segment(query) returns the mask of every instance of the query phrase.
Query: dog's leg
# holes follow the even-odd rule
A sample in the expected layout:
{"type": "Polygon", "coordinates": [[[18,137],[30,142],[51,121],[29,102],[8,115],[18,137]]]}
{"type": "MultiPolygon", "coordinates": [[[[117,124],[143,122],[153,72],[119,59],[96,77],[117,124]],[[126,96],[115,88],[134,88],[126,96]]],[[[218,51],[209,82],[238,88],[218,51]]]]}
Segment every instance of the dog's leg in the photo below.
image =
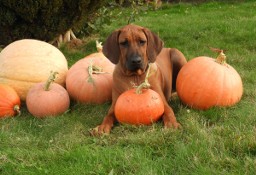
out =
{"type": "Polygon", "coordinates": [[[177,49],[171,48],[170,51],[170,56],[173,66],[172,83],[172,91],[175,91],[176,89],[176,81],[178,74],[180,70],[187,62],[187,61],[185,57],[182,52],[181,52],[177,49]]]}
{"type": "Polygon", "coordinates": [[[91,130],[90,133],[95,136],[99,136],[105,134],[110,134],[110,132],[116,120],[114,113],[114,105],[112,104],[109,110],[107,115],[104,118],[102,123],[98,126],[91,130]]]}
{"type": "MultiPolygon", "coordinates": [[[[177,76],[180,70],[187,62],[186,58],[185,57],[182,52],[181,52],[177,49],[172,48],[171,50],[170,48],[170,56],[172,64],[173,71],[172,74],[172,92],[175,92],[176,88],[176,82],[177,76]]],[[[164,127],[167,128],[172,128],[170,127],[176,128],[180,128],[181,126],[177,121],[173,110],[169,105],[167,101],[168,100],[164,100],[165,109],[164,114],[162,120],[163,118],[164,127]]],[[[164,98],[165,97],[162,93],[162,99],[166,99],[168,97],[164,98]]],[[[157,93],[161,93],[163,91],[161,91],[157,93]]]]}
{"type": "Polygon", "coordinates": [[[104,133],[109,134],[114,124],[115,120],[114,113],[110,113],[106,116],[105,117],[102,123],[100,123],[102,124],[98,126],[98,132],[99,134],[103,134],[104,133]]]}
{"type": "Polygon", "coordinates": [[[176,129],[181,127],[181,126],[177,121],[173,110],[169,105],[167,99],[164,94],[161,88],[162,87],[158,85],[160,84],[153,83],[155,84],[152,83],[152,87],[151,88],[159,94],[164,104],[164,113],[162,117],[162,118],[164,125],[165,128],[174,128],[176,129]]]}
{"type": "Polygon", "coordinates": [[[165,128],[174,128],[176,129],[181,127],[181,126],[177,121],[173,110],[169,105],[167,101],[166,101],[164,96],[162,97],[164,104],[164,113],[162,117],[163,123],[165,128]]]}
{"type": "Polygon", "coordinates": [[[165,128],[174,128],[176,129],[181,127],[181,126],[177,121],[172,108],[167,104],[166,106],[165,104],[164,111],[165,109],[164,114],[162,118],[164,125],[165,128]]]}

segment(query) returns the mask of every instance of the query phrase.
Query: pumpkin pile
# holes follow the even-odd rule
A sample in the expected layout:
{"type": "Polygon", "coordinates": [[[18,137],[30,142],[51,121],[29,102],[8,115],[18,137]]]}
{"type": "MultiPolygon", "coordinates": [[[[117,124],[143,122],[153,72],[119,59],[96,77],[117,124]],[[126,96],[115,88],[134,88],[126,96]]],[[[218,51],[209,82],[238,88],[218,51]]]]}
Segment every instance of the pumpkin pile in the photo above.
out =
{"type": "Polygon", "coordinates": [[[219,53],[218,57],[215,59],[210,57],[202,56],[197,57],[191,60],[186,64],[182,68],[179,73],[177,78],[176,87],[178,95],[183,103],[193,108],[205,110],[215,106],[223,107],[227,106],[231,106],[239,102],[242,96],[243,92],[243,87],[241,78],[237,71],[230,65],[226,63],[226,57],[223,50],[219,49],[211,49],[219,53]]]}
{"type": "Polygon", "coordinates": [[[153,90],[149,89],[150,85],[148,81],[149,74],[150,70],[150,65],[146,75],[145,81],[136,88],[126,91],[119,96],[116,102],[114,112],[115,110],[115,115],[117,119],[120,123],[123,123],[137,125],[149,125],[158,120],[162,115],[164,111],[164,105],[162,100],[159,94],[153,90]]]}
{"type": "Polygon", "coordinates": [[[70,103],[70,98],[78,102],[85,103],[93,103],[100,104],[111,100],[112,96],[112,74],[115,66],[103,55],[101,43],[96,42],[98,51],[97,53],[93,53],[78,61],[68,70],[67,61],[62,52],[52,45],[42,41],[31,39],[22,39],[14,42],[5,47],[0,54],[0,117],[13,116],[20,113],[20,108],[21,100],[25,102],[29,112],[35,117],[42,118],[49,116],[56,116],[63,113],[68,110],[70,103]],[[50,76],[48,74],[52,72],[50,76]]]}
{"type": "MultiPolygon", "coordinates": [[[[86,103],[101,104],[111,100],[112,96],[112,76],[115,66],[103,55],[101,43],[97,42],[97,46],[98,52],[89,55],[78,61],[68,70],[67,60],[60,50],[50,44],[42,41],[31,39],[22,39],[14,42],[5,47],[0,54],[0,118],[7,117],[11,117],[20,114],[20,109],[21,101],[25,101],[29,112],[36,117],[40,118],[59,115],[67,111],[70,105],[70,99],[80,103],[86,103]]],[[[196,57],[183,66],[178,75],[176,83],[176,87],[178,95],[183,103],[193,108],[205,110],[215,106],[230,106],[235,104],[240,101],[243,93],[243,87],[241,77],[233,67],[226,63],[226,57],[223,50],[217,49],[212,49],[219,53],[217,59],[204,56],[196,57]]],[[[149,89],[150,85],[148,81],[150,69],[150,65],[144,82],[136,88],[127,91],[120,95],[117,100],[115,106],[115,116],[120,123],[139,125],[143,124],[148,125],[158,120],[162,115],[164,111],[164,104],[159,94],[153,90],[149,89]]]]}

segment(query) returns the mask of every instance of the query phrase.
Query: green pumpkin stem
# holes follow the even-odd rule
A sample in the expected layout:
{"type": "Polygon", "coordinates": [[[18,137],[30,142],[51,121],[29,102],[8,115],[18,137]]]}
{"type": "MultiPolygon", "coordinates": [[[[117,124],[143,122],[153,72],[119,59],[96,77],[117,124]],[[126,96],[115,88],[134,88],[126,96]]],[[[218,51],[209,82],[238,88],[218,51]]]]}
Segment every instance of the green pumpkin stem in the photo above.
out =
{"type": "Polygon", "coordinates": [[[21,113],[19,105],[15,105],[13,109],[17,114],[18,117],[19,115],[20,117],[21,113]]]}
{"type": "Polygon", "coordinates": [[[104,69],[99,66],[93,65],[93,60],[90,60],[90,65],[88,67],[88,72],[89,76],[87,80],[89,83],[93,83],[94,82],[93,78],[93,74],[108,74],[108,72],[104,72],[103,70],[104,69]]]}
{"type": "Polygon", "coordinates": [[[51,73],[48,79],[45,84],[44,89],[45,91],[49,91],[49,90],[51,83],[53,83],[56,78],[56,76],[58,73],[59,72],[55,72],[51,71],[51,73]]]}
{"type": "Polygon", "coordinates": [[[96,47],[98,52],[102,52],[103,49],[102,42],[99,42],[97,39],[96,41],[96,47]]]}
{"type": "Polygon", "coordinates": [[[219,54],[217,57],[215,61],[220,64],[222,65],[226,65],[226,54],[225,56],[224,51],[226,51],[226,50],[215,48],[210,47],[210,49],[214,52],[220,53],[219,54]]]}
{"type": "Polygon", "coordinates": [[[148,81],[149,76],[150,78],[150,70],[152,63],[149,63],[149,65],[148,69],[146,73],[145,81],[139,85],[136,89],[136,94],[141,94],[142,93],[142,89],[147,89],[151,86],[150,85],[148,81]]]}
{"type": "Polygon", "coordinates": [[[223,51],[222,49],[221,51],[216,59],[216,62],[222,65],[225,65],[226,63],[226,56],[223,51]]]}

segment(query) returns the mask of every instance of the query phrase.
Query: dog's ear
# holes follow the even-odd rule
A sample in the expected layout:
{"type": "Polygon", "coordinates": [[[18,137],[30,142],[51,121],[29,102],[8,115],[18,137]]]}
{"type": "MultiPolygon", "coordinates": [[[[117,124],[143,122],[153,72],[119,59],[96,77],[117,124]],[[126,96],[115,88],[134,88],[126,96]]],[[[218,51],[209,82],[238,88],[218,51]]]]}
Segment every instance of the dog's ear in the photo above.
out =
{"type": "Polygon", "coordinates": [[[148,29],[146,28],[143,29],[143,30],[147,38],[147,55],[150,62],[155,62],[157,55],[159,54],[163,47],[163,41],[155,34],[148,29]]]}
{"type": "Polygon", "coordinates": [[[103,49],[103,53],[112,63],[117,64],[119,60],[120,52],[119,44],[118,43],[118,39],[120,32],[118,29],[117,31],[115,31],[109,36],[108,37],[106,41],[104,42],[103,49]]]}

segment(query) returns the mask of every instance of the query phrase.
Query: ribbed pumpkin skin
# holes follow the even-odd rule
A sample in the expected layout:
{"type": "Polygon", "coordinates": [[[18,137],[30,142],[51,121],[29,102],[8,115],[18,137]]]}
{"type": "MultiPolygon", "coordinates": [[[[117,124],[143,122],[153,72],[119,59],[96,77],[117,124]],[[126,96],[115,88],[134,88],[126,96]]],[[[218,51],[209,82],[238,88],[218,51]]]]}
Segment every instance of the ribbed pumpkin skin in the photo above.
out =
{"type": "Polygon", "coordinates": [[[22,39],[14,42],[10,44],[3,49],[0,54],[0,83],[7,84],[14,88],[18,94],[22,101],[25,101],[28,90],[36,83],[43,82],[47,80],[50,71],[57,72],[59,73],[55,81],[63,86],[65,85],[66,74],[68,70],[67,60],[63,54],[55,47],[48,43],[42,41],[31,39],[22,39]]]}
{"type": "Polygon", "coordinates": [[[14,108],[17,104],[20,108],[21,101],[20,103],[20,99],[18,95],[14,89],[7,85],[0,84],[0,118],[5,117],[11,117],[16,115],[17,113],[18,112],[14,110],[14,108]]]}
{"type": "Polygon", "coordinates": [[[83,103],[101,104],[108,101],[111,101],[112,97],[112,82],[113,80],[112,75],[115,65],[110,62],[101,52],[89,55],[75,63],[69,70],[67,74],[66,83],[66,87],[69,94],[72,99],[78,102],[83,103]],[[103,68],[103,72],[107,73],[92,74],[92,78],[93,82],[88,81],[89,77],[88,68],[91,63],[92,60],[93,65],[103,68]]]}
{"type": "Polygon", "coordinates": [[[119,96],[116,102],[114,111],[115,113],[116,119],[121,123],[123,123],[135,125],[149,125],[158,120],[162,115],[164,111],[164,105],[162,100],[158,93],[150,89],[144,89],[142,90],[142,94],[136,94],[136,89],[132,89],[125,92],[119,96]]]}
{"type": "Polygon", "coordinates": [[[223,107],[227,106],[231,106],[239,102],[242,96],[243,92],[243,87],[241,77],[233,67],[227,64],[226,65],[222,65],[216,62],[215,63],[215,59],[208,57],[203,56],[192,59],[188,62],[180,71],[177,78],[176,87],[178,95],[183,103],[193,108],[205,110],[215,106],[223,107]]]}
{"type": "Polygon", "coordinates": [[[69,95],[68,94],[66,90],[60,85],[56,83],[52,83],[49,90],[45,92],[44,87],[45,83],[38,83],[33,86],[32,86],[27,95],[26,102],[27,107],[29,112],[34,116],[39,118],[43,118],[49,116],[56,116],[61,114],[68,110],[70,103],[69,95]]]}

